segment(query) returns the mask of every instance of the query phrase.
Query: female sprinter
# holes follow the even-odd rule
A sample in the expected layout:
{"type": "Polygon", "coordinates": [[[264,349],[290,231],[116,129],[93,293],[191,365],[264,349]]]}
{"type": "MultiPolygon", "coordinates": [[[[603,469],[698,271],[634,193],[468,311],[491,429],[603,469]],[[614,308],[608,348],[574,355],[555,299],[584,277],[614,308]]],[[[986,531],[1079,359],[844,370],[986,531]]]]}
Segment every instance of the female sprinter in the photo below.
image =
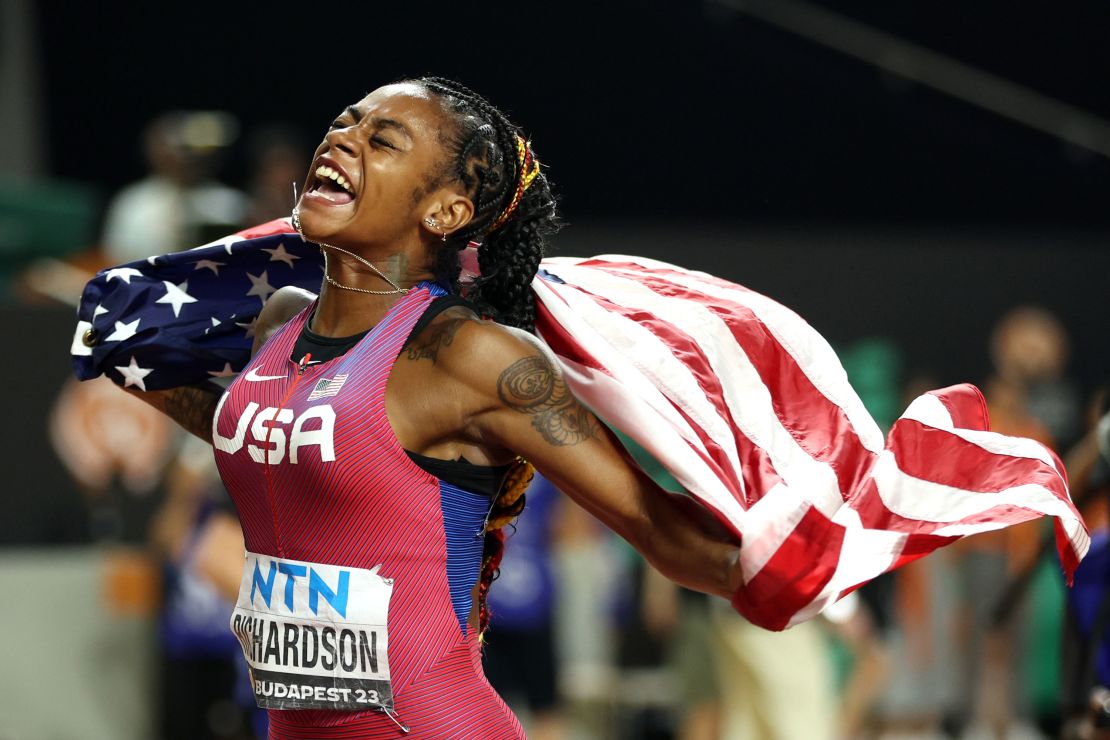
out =
{"type": "Polygon", "coordinates": [[[499,528],[521,510],[529,463],[637,548],[657,569],[685,586],[729,598],[739,585],[738,548],[700,507],[658,488],[629,460],[607,429],[568,390],[548,350],[531,335],[534,311],[530,288],[548,236],[557,229],[555,201],[531,147],[501,113],[476,94],[454,82],[432,78],[381,87],[340,113],[316,152],[294,215],[303,236],[325,250],[325,275],[318,297],[288,287],[275,293],[258,319],[254,357],[222,398],[190,387],[140,394],[202,438],[213,440],[218,466],[240,514],[248,554],[232,629],[241,636],[258,703],[269,708],[272,738],[516,738],[523,730],[483,676],[479,655],[485,596],[500,556],[499,528]],[[457,296],[460,250],[477,240],[481,277],[465,300],[457,296]]]}

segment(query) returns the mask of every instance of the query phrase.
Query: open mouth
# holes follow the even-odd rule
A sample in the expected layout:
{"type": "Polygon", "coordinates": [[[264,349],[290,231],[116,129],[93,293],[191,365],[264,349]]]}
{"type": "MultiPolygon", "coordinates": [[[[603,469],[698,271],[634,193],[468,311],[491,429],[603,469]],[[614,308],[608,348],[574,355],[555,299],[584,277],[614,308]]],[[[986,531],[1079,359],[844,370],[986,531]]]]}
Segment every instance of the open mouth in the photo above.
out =
{"type": "Polygon", "coordinates": [[[354,188],[341,172],[327,165],[319,165],[314,172],[314,180],[309,191],[319,195],[336,204],[347,204],[354,200],[354,188]]]}

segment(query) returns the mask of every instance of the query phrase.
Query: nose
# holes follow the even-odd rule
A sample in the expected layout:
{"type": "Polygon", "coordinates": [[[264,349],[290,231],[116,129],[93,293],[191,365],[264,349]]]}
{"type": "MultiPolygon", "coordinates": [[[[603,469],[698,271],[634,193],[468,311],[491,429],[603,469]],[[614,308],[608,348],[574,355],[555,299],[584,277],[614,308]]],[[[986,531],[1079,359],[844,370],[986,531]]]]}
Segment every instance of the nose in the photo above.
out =
{"type": "Polygon", "coordinates": [[[353,133],[357,127],[345,127],[343,128],[333,129],[326,134],[325,140],[330,148],[337,149],[350,156],[355,156],[357,152],[356,145],[353,137],[353,133]]]}

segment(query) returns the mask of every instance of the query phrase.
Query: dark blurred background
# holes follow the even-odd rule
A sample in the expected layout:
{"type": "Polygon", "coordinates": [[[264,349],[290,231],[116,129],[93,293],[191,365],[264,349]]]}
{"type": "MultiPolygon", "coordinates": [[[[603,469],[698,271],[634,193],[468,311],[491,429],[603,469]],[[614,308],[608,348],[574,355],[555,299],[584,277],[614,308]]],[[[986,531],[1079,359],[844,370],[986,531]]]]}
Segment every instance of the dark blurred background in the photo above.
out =
{"type": "MultiPolygon", "coordinates": [[[[869,2],[805,4],[795,18],[774,2],[709,2],[482,4],[403,3],[329,7],[269,5],[263,12],[212,2],[147,7],[121,1],[79,5],[49,0],[29,6],[36,115],[16,132],[37,155],[31,170],[90,187],[102,198],[143,174],[138,134],[153,116],[170,109],[223,109],[235,113],[245,134],[279,123],[297,132],[307,153],[338,110],[375,86],[411,75],[436,74],[458,78],[506,109],[530,133],[560,192],[569,228],[560,244],[564,253],[635,251],[720,273],[778,297],[840,341],[871,331],[911,337],[920,362],[953,383],[959,370],[985,373],[986,357],[972,355],[973,342],[1010,303],[1047,302],[1072,324],[1085,352],[1104,352],[1092,339],[1107,314],[1088,301],[1101,292],[1110,195],[1110,46],[1104,43],[1110,7],[1101,3],[1046,4],[869,2]],[[586,226],[621,222],[603,240],[588,236],[586,226]],[[686,242],[710,234],[707,248],[688,252],[686,242]],[[915,75],[956,87],[960,95],[915,80],[915,75]],[[662,225],[668,238],[644,241],[662,225]],[[813,259],[816,270],[795,269],[813,259]]],[[[240,145],[229,149],[219,176],[233,186],[246,186],[249,151],[240,145]]]]}
{"type": "MultiPolygon", "coordinates": [[[[172,243],[179,249],[284,211],[292,188],[260,176],[275,140],[292,153],[292,171],[301,172],[321,134],[342,108],[383,83],[424,74],[453,77],[481,92],[525,129],[557,188],[568,227],[555,241],[557,254],[635,253],[702,269],[754,288],[797,310],[836,345],[871,411],[884,426],[900,413],[908,392],[967,380],[985,385],[1000,423],[1069,451],[1085,434],[1084,409],[1110,374],[1107,285],[1110,274],[1110,4],[1092,2],[1055,3],[769,0],[507,3],[271,3],[0,0],[0,321],[19,361],[4,363],[5,412],[22,424],[4,445],[6,515],[0,518],[0,585],[60,594],[58,583],[85,583],[93,627],[73,645],[136,644],[111,680],[114,714],[83,692],[80,715],[96,719],[82,737],[158,736],[144,677],[152,674],[154,613],[166,606],[146,572],[149,529],[183,485],[174,463],[153,487],[80,478],[103,450],[76,450],[64,394],[73,305],[90,270],[124,260],[116,251],[122,188],[156,178],[149,151],[151,122],[203,122],[218,134],[205,151],[205,181],[230,209],[172,243]],[[1022,305],[1036,308],[1009,356],[1046,351],[1053,359],[1048,375],[1016,381],[1000,347],[1002,319],[1022,305]],[[1054,410],[1043,418],[1013,399],[1045,388],[1054,410]]],[[[904,737],[973,737],[981,705],[940,693],[922,710],[911,681],[868,710],[904,737]]],[[[567,670],[582,679],[565,697],[593,718],[570,736],[671,737],[640,715],[598,711],[588,672],[567,670]]],[[[27,736],[27,707],[37,707],[14,672],[0,682],[0,739],[27,736]]],[[[1055,736],[1067,712],[1040,688],[1010,706],[1044,737],[1055,736]]],[[[910,627],[895,617],[877,620],[885,640],[853,642],[857,665],[897,651],[910,627]]],[[[596,565],[609,557],[599,534],[567,545],[561,563],[596,565]]],[[[983,578],[1000,584],[1027,559],[1019,545],[987,546],[1002,561],[983,578]]],[[[207,726],[213,737],[248,736],[226,705],[207,726]]],[[[912,675],[970,696],[977,679],[922,671],[912,675]]],[[[29,598],[18,630],[51,629],[37,618],[45,601],[29,598]]],[[[1058,653],[1029,663],[1029,675],[1060,676],[1058,653]]],[[[69,666],[77,682],[104,670],[97,660],[69,666]]],[[[1047,574],[1047,599],[1064,602],[1057,578],[1047,574]]]]}
{"type": "MultiPolygon", "coordinates": [[[[1080,228],[1106,225],[1110,159],[878,68],[744,10],[766,3],[673,1],[636,2],[482,3],[269,4],[264,10],[206,1],[154,6],[115,1],[84,4],[42,0],[33,4],[40,69],[42,118],[34,122],[47,172],[113,189],[140,175],[143,166],[133,142],[143,123],[167,108],[219,108],[234,111],[246,130],[278,121],[293,123],[314,141],[344,105],[380,84],[408,76],[435,74],[458,78],[503,107],[530,133],[560,186],[569,220],[622,217],[782,223],[1016,223],[1080,228]]],[[[1110,118],[1110,48],[1105,42],[1110,10],[1106,3],[928,3],[898,1],[809,4],[829,10],[1099,117],[1110,118]]],[[[232,159],[225,174],[231,183],[244,178],[243,164],[232,159]]],[[[977,91],[985,100],[998,93],[994,88],[977,91]]]]}

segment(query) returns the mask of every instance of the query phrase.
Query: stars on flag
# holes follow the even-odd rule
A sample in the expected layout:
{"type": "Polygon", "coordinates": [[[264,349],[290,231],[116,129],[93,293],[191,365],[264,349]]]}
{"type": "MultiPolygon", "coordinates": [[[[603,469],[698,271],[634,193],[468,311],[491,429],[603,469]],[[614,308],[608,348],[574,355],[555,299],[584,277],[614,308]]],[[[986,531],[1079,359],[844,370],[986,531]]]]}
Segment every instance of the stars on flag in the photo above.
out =
{"type": "Polygon", "coordinates": [[[155,303],[166,303],[171,304],[175,317],[179,316],[181,308],[185,303],[194,303],[197,299],[191,296],[187,293],[188,281],[184,281],[179,285],[175,285],[169,281],[162,281],[167,291],[166,295],[156,300],[155,303]]]}
{"type": "Polygon", "coordinates": [[[103,339],[104,342],[113,341],[122,341],[131,338],[136,334],[141,318],[136,318],[133,322],[127,323],[120,321],[115,321],[115,328],[113,332],[103,339]]]}
{"type": "Polygon", "coordinates": [[[279,243],[275,249],[263,248],[262,251],[269,253],[271,262],[276,261],[286,262],[290,268],[294,268],[294,261],[302,258],[286,251],[283,243],[279,243]]]}
{"type": "Polygon", "coordinates": [[[212,377],[217,378],[233,377],[239,373],[234,370],[229,362],[225,362],[224,366],[221,370],[215,371],[207,371],[207,374],[212,377]]]}
{"type": "Polygon", "coordinates": [[[270,295],[276,291],[269,283],[267,271],[263,271],[258,277],[247,272],[246,274],[252,284],[252,288],[245,294],[248,296],[258,296],[264,305],[270,295]]]}
{"type": "Polygon", "coordinates": [[[252,317],[250,321],[241,323],[236,321],[236,326],[244,329],[247,338],[253,338],[255,335],[257,317],[252,317]]]}
{"type": "Polygon", "coordinates": [[[137,276],[142,277],[143,273],[135,268],[127,267],[118,267],[107,270],[105,282],[110,282],[113,278],[118,278],[124,281],[125,283],[130,284],[131,277],[137,276]]]}
{"type": "Polygon", "coordinates": [[[108,373],[119,386],[148,390],[211,379],[225,383],[243,363],[235,352],[248,356],[253,338],[261,334],[255,317],[276,291],[287,284],[311,288],[319,287],[321,256],[312,250],[303,250],[286,222],[278,223],[246,239],[236,234],[193,250],[157,256],[102,271],[95,279],[80,312],[84,320],[70,347],[82,378],[108,373]],[[193,363],[175,365],[162,355],[183,348],[186,354],[199,347],[202,351],[193,363]],[[95,346],[86,345],[85,332],[95,327],[95,346]]]}
{"type": "Polygon", "coordinates": [[[134,355],[131,355],[129,366],[115,366],[115,369],[120,373],[124,380],[124,389],[133,385],[138,387],[141,391],[146,391],[144,379],[153,372],[153,368],[143,368],[139,366],[134,355]]]}
{"type": "Polygon", "coordinates": [[[205,269],[210,269],[218,278],[219,274],[219,268],[226,265],[225,263],[207,259],[203,259],[195,262],[194,270],[205,269]]]}

